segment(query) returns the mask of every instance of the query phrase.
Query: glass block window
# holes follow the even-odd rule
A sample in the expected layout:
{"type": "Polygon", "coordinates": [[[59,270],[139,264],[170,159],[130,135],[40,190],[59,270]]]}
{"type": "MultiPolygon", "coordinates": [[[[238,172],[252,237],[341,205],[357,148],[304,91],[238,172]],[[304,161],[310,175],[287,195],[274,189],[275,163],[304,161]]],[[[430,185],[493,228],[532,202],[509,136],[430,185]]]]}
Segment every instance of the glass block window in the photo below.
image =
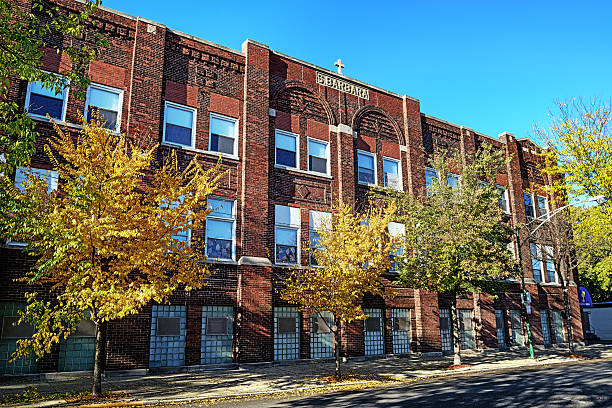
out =
{"type": "Polygon", "coordinates": [[[232,352],[233,328],[233,308],[230,306],[203,306],[202,311],[201,357],[201,364],[215,364],[230,363],[233,361],[232,352]]]}
{"type": "Polygon", "coordinates": [[[512,345],[517,346],[524,346],[524,341],[522,323],[521,314],[520,310],[514,309],[510,311],[510,317],[512,336],[512,345]]]}
{"type": "Polygon", "coordinates": [[[42,84],[38,82],[30,82],[27,89],[25,105],[29,115],[44,118],[48,115],[53,119],[61,121],[65,121],[65,115],[68,96],[68,87],[65,87],[61,93],[56,94],[54,89],[44,88],[42,84]]]}
{"type": "Polygon", "coordinates": [[[410,310],[405,308],[391,308],[392,320],[392,331],[393,353],[396,354],[406,354],[410,353],[410,310]]]}
{"type": "Polygon", "coordinates": [[[504,310],[495,310],[496,326],[496,330],[498,346],[499,349],[506,349],[506,336],[505,319],[505,315],[504,310]]]}
{"type": "Polygon", "coordinates": [[[274,361],[285,360],[295,360],[299,358],[300,332],[300,314],[292,307],[274,307],[274,361]]]}
{"type": "Polygon", "coordinates": [[[278,264],[295,264],[299,263],[300,250],[299,245],[300,217],[300,209],[296,207],[292,207],[280,205],[275,205],[275,262],[278,264]]]}
{"type": "Polygon", "coordinates": [[[552,317],[554,330],[555,342],[556,344],[560,344],[565,342],[564,327],[563,321],[562,312],[558,310],[552,310],[552,317]]]}
{"type": "Polygon", "coordinates": [[[235,201],[209,197],[207,200],[207,205],[211,210],[206,220],[206,253],[208,257],[215,259],[235,260],[235,226],[236,220],[235,201]]]}
{"type": "Polygon", "coordinates": [[[60,349],[58,365],[58,371],[90,371],[94,369],[95,349],[95,337],[75,337],[71,336],[60,343],[60,349]]]}
{"type": "Polygon", "coordinates": [[[452,188],[458,188],[460,184],[460,176],[457,174],[452,173],[448,173],[447,176],[447,185],[452,188]]]}
{"type": "Polygon", "coordinates": [[[550,320],[549,311],[545,309],[544,309],[540,311],[541,328],[542,328],[543,343],[546,344],[551,344],[551,337],[550,320]]]}
{"type": "Polygon", "coordinates": [[[317,266],[316,260],[312,253],[321,247],[319,231],[320,231],[324,228],[329,228],[331,225],[331,213],[311,210],[309,210],[309,234],[310,252],[311,250],[310,259],[310,266],[317,266]]]}
{"type": "Polygon", "coordinates": [[[36,372],[36,359],[34,355],[27,358],[21,358],[13,362],[9,362],[11,356],[17,349],[17,339],[29,337],[33,334],[33,329],[30,325],[12,326],[20,318],[19,312],[25,309],[25,304],[21,303],[0,303],[0,328],[3,332],[0,332],[0,375],[13,375],[30,374],[36,372]]]}
{"type": "Polygon", "coordinates": [[[165,104],[164,123],[163,142],[189,147],[194,147],[195,141],[196,119],[197,109],[182,105],[166,101],[165,104]]]}
{"type": "Polygon", "coordinates": [[[431,188],[438,178],[438,175],[436,170],[432,168],[426,168],[425,171],[425,178],[427,194],[431,194],[431,188]]]}
{"type": "Polygon", "coordinates": [[[209,151],[223,153],[232,156],[237,156],[237,148],[238,132],[237,119],[212,113],[210,114],[209,135],[209,151]]]}
{"type": "Polygon", "coordinates": [[[527,217],[534,218],[535,216],[535,210],[533,196],[531,193],[524,193],[524,197],[525,211],[527,217]]]}
{"type": "Polygon", "coordinates": [[[364,308],[364,313],[370,316],[364,320],[364,331],[365,351],[365,355],[379,355],[384,353],[384,326],[383,322],[382,309],[378,308],[364,308]]]}
{"type": "Polygon", "coordinates": [[[501,209],[506,213],[510,213],[510,211],[508,199],[508,194],[506,188],[503,186],[497,185],[497,189],[500,196],[498,202],[501,209]]]}
{"type": "Polygon", "coordinates": [[[442,351],[445,352],[452,352],[453,348],[452,335],[452,325],[450,309],[439,309],[440,330],[442,351]]]}
{"type": "Polygon", "coordinates": [[[329,142],[327,142],[308,138],[308,170],[314,172],[326,174],[330,173],[329,172],[329,142]]]}
{"type": "Polygon", "coordinates": [[[358,169],[358,182],[362,184],[372,185],[376,185],[376,158],[375,154],[363,151],[358,151],[357,155],[358,169]]]}
{"type": "Polygon", "coordinates": [[[152,311],[149,367],[161,367],[180,366],[184,365],[185,353],[186,319],[186,306],[154,305],[152,311]]]}
{"type": "Polygon", "coordinates": [[[323,313],[311,315],[311,328],[310,339],[311,357],[312,359],[333,357],[334,353],[334,340],[333,333],[330,328],[333,327],[333,314],[329,312],[321,312],[323,313]]]}
{"type": "Polygon", "coordinates": [[[539,244],[530,243],[531,262],[532,266],[533,277],[536,282],[542,282],[542,257],[541,248],[539,244]]]}
{"type": "Polygon", "coordinates": [[[282,131],[277,129],[275,133],[275,164],[279,166],[298,169],[299,148],[298,150],[299,135],[293,133],[282,131]]]}
{"type": "MultiPolygon", "coordinates": [[[[394,222],[390,222],[388,226],[388,230],[390,235],[395,238],[399,238],[400,237],[405,236],[405,225],[401,223],[394,222]]],[[[396,244],[393,251],[389,254],[392,260],[399,256],[403,255],[403,246],[400,244],[396,244]]],[[[390,269],[391,272],[398,272],[398,264],[395,262],[393,262],[390,269]]]]}
{"type": "Polygon", "coordinates": [[[398,190],[402,189],[401,181],[400,164],[399,160],[383,157],[383,167],[384,187],[389,187],[398,190]]]}
{"type": "Polygon", "coordinates": [[[475,346],[475,335],[473,317],[473,310],[469,309],[459,309],[460,322],[461,340],[461,349],[465,350],[468,349],[473,349],[475,346]]]}
{"type": "Polygon", "coordinates": [[[537,216],[544,219],[547,217],[548,213],[548,201],[546,197],[538,196],[536,197],[537,207],[537,216]]]}
{"type": "Polygon", "coordinates": [[[105,128],[114,131],[118,131],[120,124],[123,95],[123,90],[97,84],[91,84],[87,91],[85,107],[86,107],[85,116],[88,122],[95,118],[96,112],[98,116],[97,119],[105,128]]]}

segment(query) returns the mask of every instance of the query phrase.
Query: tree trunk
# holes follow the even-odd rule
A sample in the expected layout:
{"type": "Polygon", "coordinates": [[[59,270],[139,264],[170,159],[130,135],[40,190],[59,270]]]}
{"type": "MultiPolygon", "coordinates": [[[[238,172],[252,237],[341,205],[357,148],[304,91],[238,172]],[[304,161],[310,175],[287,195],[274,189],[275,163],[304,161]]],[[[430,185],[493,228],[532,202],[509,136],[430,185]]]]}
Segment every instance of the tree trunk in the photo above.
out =
{"type": "Polygon", "coordinates": [[[460,340],[461,336],[460,329],[460,318],[458,309],[456,303],[456,294],[453,293],[451,299],[451,312],[452,334],[453,351],[454,355],[453,364],[456,365],[461,365],[460,347],[460,340]]]}
{"type": "Polygon", "coordinates": [[[335,377],[340,380],[341,376],[341,372],[340,368],[341,358],[340,353],[341,355],[340,345],[341,341],[340,340],[340,321],[336,317],[334,325],[334,333],[333,331],[334,336],[335,362],[335,377]]]}
{"type": "Polygon", "coordinates": [[[92,395],[97,396],[102,396],[102,375],[105,369],[106,355],[106,338],[107,322],[102,322],[100,323],[96,323],[97,330],[96,330],[95,353],[94,365],[92,395]]]}

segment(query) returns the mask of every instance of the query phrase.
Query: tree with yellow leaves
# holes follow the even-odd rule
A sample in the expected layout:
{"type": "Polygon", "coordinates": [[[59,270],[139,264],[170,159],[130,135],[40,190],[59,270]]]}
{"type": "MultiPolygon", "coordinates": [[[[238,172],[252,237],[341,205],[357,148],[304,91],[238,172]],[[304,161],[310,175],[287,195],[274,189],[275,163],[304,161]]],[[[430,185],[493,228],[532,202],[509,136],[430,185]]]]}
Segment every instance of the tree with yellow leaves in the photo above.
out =
{"type": "Polygon", "coordinates": [[[299,310],[321,315],[325,311],[333,314],[333,322],[329,328],[334,336],[334,347],[336,363],[335,374],[338,379],[341,375],[340,366],[341,325],[366,318],[360,303],[365,293],[387,297],[391,296],[395,293],[385,289],[380,280],[381,275],[389,270],[393,262],[391,255],[395,248],[396,240],[389,234],[387,229],[395,210],[394,204],[381,208],[371,208],[362,213],[354,213],[348,205],[341,203],[334,209],[333,220],[319,220],[318,239],[311,243],[310,253],[316,266],[304,267],[293,269],[280,298],[299,306],[299,310]]]}
{"type": "Polygon", "coordinates": [[[200,230],[210,210],[205,207],[205,198],[215,190],[220,175],[215,168],[204,170],[195,156],[185,168],[180,168],[174,153],[160,165],[156,165],[157,146],[149,147],[139,145],[124,136],[110,133],[98,122],[84,125],[76,140],[58,127],[45,149],[59,178],[59,191],[48,191],[46,182],[30,173],[22,188],[17,188],[6,175],[1,176],[0,191],[5,206],[0,209],[1,234],[4,238],[27,242],[25,251],[37,259],[34,268],[22,279],[32,285],[43,285],[51,290],[54,301],[42,301],[35,291],[26,295],[28,303],[19,323],[28,323],[36,327],[32,338],[21,340],[14,358],[26,356],[33,352],[40,356],[51,351],[52,346],[73,333],[81,320],[89,318],[97,327],[92,393],[100,396],[107,322],[137,313],[150,301],[163,302],[177,288],[188,290],[202,288],[210,272],[204,261],[204,248],[195,237],[190,242],[184,238],[189,230],[200,230]]]}

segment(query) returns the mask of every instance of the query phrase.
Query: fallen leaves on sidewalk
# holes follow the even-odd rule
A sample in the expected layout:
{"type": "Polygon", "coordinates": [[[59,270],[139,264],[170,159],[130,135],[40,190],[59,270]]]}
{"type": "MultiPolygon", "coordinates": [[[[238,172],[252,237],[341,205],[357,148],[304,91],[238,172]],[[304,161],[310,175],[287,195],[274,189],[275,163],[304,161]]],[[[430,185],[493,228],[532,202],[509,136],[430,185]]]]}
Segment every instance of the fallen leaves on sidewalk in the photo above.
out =
{"type": "Polygon", "coordinates": [[[443,368],[446,370],[454,370],[456,369],[469,368],[473,366],[468,364],[469,365],[464,364],[458,365],[452,364],[443,368]]]}
{"type": "Polygon", "coordinates": [[[72,391],[56,393],[41,394],[36,387],[28,387],[19,393],[8,395],[4,395],[0,397],[0,405],[18,404],[54,400],[64,400],[69,403],[82,402],[100,402],[113,401],[127,396],[126,392],[113,392],[105,393],[99,397],[92,396],[89,391],[72,391]]]}

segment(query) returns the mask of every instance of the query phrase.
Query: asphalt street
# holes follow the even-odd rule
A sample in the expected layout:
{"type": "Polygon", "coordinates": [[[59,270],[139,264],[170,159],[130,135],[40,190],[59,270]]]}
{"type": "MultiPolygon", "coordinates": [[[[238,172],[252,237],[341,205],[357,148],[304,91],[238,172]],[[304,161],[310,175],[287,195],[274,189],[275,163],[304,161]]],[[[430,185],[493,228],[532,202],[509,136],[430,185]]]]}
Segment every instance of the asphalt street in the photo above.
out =
{"type": "MultiPolygon", "coordinates": [[[[417,383],[404,386],[371,390],[343,392],[301,398],[238,400],[221,402],[213,406],[226,408],[235,407],[370,407],[505,407],[612,407],[612,360],[603,360],[591,362],[585,361],[534,369],[524,369],[508,371],[501,373],[482,373],[478,375],[462,376],[438,381],[417,383]]],[[[212,406],[208,404],[188,404],[187,406],[199,407],[212,406]]]]}

